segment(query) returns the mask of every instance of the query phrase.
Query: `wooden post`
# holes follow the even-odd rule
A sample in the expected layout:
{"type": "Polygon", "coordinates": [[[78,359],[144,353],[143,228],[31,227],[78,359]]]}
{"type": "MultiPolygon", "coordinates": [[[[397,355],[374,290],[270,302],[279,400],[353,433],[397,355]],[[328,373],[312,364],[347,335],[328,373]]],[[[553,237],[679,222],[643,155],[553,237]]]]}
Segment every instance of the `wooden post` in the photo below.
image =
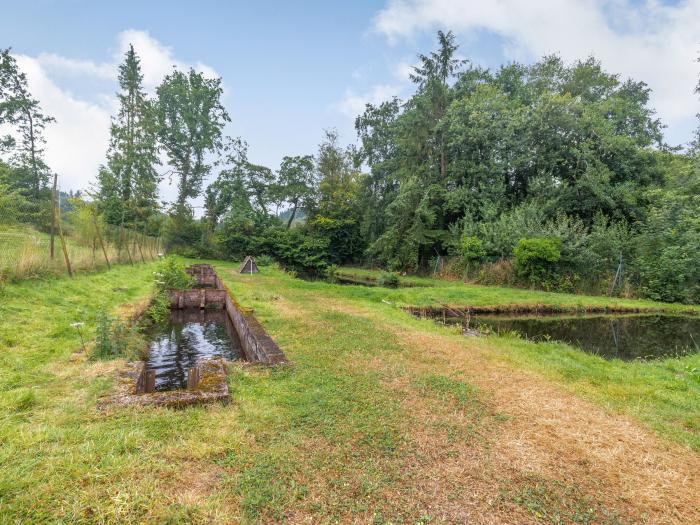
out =
{"type": "Polygon", "coordinates": [[[145,373],[146,374],[145,381],[145,393],[155,392],[155,388],[156,370],[146,370],[145,373]]]}
{"type": "MultiPolygon", "coordinates": [[[[128,238],[123,244],[126,249],[128,257],[129,263],[133,265],[133,261],[131,255],[128,244],[128,238]]],[[[124,241],[124,228],[122,224],[122,238],[124,241]]]]}
{"type": "MultiPolygon", "coordinates": [[[[145,260],[141,246],[141,243],[137,242],[137,246],[143,263],[145,260]]],[[[137,231],[135,238],[136,239],[138,239],[138,233],[137,231]]]]}
{"type": "Polygon", "coordinates": [[[56,202],[57,180],[57,174],[54,174],[54,180],[52,193],[51,200],[51,206],[52,214],[50,234],[50,259],[53,260],[54,258],[54,242],[55,232],[56,210],[56,202]]]}
{"type": "Polygon", "coordinates": [[[62,228],[62,225],[60,217],[60,210],[58,210],[58,214],[57,221],[59,233],[60,238],[63,252],[68,274],[72,278],[73,274],[68,254],[65,240],[62,228]]]}
{"type": "Polygon", "coordinates": [[[93,221],[95,228],[96,234],[100,243],[102,250],[108,269],[111,269],[111,265],[109,260],[107,254],[101,233],[99,227],[97,220],[97,211],[93,207],[93,221]]]}
{"type": "Polygon", "coordinates": [[[188,370],[187,389],[190,390],[197,388],[200,380],[200,367],[196,366],[189,369],[188,370]]]}

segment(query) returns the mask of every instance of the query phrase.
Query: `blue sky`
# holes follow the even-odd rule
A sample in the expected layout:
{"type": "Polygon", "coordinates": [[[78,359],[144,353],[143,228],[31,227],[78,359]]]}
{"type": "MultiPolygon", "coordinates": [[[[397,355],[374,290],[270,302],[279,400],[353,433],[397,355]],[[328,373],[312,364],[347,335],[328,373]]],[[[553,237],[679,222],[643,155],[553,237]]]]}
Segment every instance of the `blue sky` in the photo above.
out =
{"type": "MultiPolygon", "coordinates": [[[[132,40],[143,58],[147,88],[151,91],[172,65],[191,66],[224,78],[225,102],[233,120],[226,133],[248,140],[251,160],[276,168],[282,155],[314,153],[324,128],[336,127],[346,142],[354,141],[353,118],[367,100],[376,102],[393,94],[406,96],[413,89],[405,76],[417,53],[433,49],[436,29],[454,29],[461,44],[460,54],[482,65],[494,67],[508,60],[531,61],[546,53],[559,52],[567,61],[595,53],[608,69],[649,83],[655,91],[653,104],[668,127],[667,136],[673,144],[688,141],[699,107],[692,92],[698,72],[695,61],[700,43],[700,30],[695,28],[700,12],[700,0],[669,2],[633,0],[503,0],[489,3],[469,0],[412,0],[337,2],[324,1],[286,2],[95,2],[77,1],[6,2],[0,22],[0,47],[11,46],[28,74],[33,92],[59,121],[48,133],[47,160],[58,172],[65,188],[87,187],[104,155],[110,113],[114,112],[115,70],[124,48],[132,40]]],[[[164,197],[172,196],[172,190],[163,186],[164,197]]]]}

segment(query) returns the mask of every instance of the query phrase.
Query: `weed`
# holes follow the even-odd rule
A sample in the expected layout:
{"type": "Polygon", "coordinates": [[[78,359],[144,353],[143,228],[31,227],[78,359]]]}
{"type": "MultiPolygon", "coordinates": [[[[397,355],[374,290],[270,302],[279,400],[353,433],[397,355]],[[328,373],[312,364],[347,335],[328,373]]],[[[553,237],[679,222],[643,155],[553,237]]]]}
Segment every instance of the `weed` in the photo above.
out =
{"type": "Polygon", "coordinates": [[[377,283],[381,286],[389,288],[395,288],[399,286],[400,280],[398,274],[391,272],[381,272],[378,278],[377,283]]]}
{"type": "Polygon", "coordinates": [[[102,307],[98,311],[96,318],[97,324],[95,331],[95,344],[89,357],[94,360],[103,360],[121,357],[129,358],[140,357],[141,351],[143,344],[142,337],[135,328],[129,326],[123,321],[116,319],[107,312],[106,308],[102,307]]]}
{"type": "Polygon", "coordinates": [[[501,501],[510,500],[517,505],[523,508],[540,521],[555,525],[576,524],[605,523],[611,525],[619,525],[623,523],[616,513],[611,511],[603,504],[592,499],[577,485],[564,483],[558,480],[550,479],[534,474],[525,474],[520,487],[510,492],[502,492],[501,501]]]}

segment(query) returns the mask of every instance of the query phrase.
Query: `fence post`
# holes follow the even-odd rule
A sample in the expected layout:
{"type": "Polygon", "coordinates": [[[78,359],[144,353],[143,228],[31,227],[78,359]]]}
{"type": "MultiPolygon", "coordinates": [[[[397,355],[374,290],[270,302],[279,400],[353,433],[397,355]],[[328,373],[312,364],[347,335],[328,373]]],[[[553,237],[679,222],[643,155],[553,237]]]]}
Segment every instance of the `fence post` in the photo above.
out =
{"type": "Polygon", "coordinates": [[[68,274],[72,278],[73,274],[68,254],[65,238],[63,233],[61,220],[60,215],[60,206],[58,212],[58,216],[56,217],[60,239],[68,274]]]}
{"type": "Polygon", "coordinates": [[[53,188],[51,196],[51,206],[52,214],[50,234],[50,259],[53,260],[54,258],[54,243],[55,231],[56,209],[56,202],[57,180],[57,174],[54,174],[54,179],[53,188]]]}
{"type": "Polygon", "coordinates": [[[95,228],[96,233],[101,246],[102,250],[108,269],[111,269],[111,265],[109,260],[107,254],[101,233],[99,227],[97,220],[97,210],[93,207],[93,221],[95,228]]]}
{"type": "MultiPolygon", "coordinates": [[[[141,244],[141,242],[138,242],[139,238],[139,234],[137,230],[134,235],[135,235],[136,246],[137,246],[143,263],[145,260],[142,249],[141,244]]],[[[140,240],[143,241],[143,238],[140,240]]]]}
{"type": "Polygon", "coordinates": [[[124,227],[122,223],[121,228],[121,235],[124,247],[126,248],[126,250],[128,257],[129,263],[133,265],[133,261],[131,255],[128,244],[129,244],[129,240],[125,238],[124,231],[124,227]],[[126,242],[123,241],[125,240],[126,242]]]}

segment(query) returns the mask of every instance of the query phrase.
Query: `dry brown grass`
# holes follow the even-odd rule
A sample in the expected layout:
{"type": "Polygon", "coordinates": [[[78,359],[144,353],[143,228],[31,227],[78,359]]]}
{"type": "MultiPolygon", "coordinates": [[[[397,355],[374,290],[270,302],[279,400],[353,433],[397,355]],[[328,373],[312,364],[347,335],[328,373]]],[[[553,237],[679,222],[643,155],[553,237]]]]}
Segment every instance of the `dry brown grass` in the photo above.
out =
{"type": "Polygon", "coordinates": [[[557,486],[575,486],[578,499],[597,502],[626,523],[687,524],[700,523],[700,457],[689,449],[665,441],[629,418],[606,411],[533,374],[517,370],[495,358],[489,340],[436,334],[385,322],[370,309],[337,300],[322,299],[323,307],[350,314],[370,317],[384,329],[392,331],[406,350],[405,356],[414,372],[419,370],[442,374],[459,374],[483,393],[491,413],[505,416],[505,421],[496,426],[482,428],[478,438],[447,445],[444,433],[434,430],[441,425],[465,426],[464,415],[436,404],[428,405],[413,393],[405,378],[397,379],[392,386],[405,394],[403,404],[415,420],[424,422],[411,432],[423,461],[408,466],[411,495],[434,507],[447,522],[504,523],[528,523],[532,517],[502,496],[528,489],[534,479],[549,480],[557,486]]]}

